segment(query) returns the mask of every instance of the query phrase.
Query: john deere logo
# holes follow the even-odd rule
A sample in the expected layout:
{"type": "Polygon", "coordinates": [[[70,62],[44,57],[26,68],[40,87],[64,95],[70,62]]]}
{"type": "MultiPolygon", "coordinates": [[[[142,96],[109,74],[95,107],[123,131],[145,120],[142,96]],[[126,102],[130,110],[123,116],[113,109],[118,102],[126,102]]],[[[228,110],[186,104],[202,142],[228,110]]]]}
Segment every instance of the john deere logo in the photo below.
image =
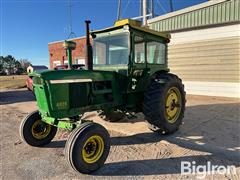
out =
{"type": "Polygon", "coordinates": [[[67,107],[67,102],[65,101],[59,101],[61,102],[57,102],[56,105],[58,109],[63,109],[67,107]]]}

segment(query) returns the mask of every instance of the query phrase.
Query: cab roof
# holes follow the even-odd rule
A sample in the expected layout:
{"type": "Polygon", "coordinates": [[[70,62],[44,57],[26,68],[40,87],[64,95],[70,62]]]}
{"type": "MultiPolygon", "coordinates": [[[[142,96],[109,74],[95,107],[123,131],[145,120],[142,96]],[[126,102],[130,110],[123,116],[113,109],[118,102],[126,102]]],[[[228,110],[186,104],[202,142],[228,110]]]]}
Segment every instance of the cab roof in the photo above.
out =
{"type": "Polygon", "coordinates": [[[107,28],[99,30],[93,31],[92,30],[91,34],[95,34],[109,31],[121,28],[126,25],[127,25],[134,29],[151,34],[157,36],[158,36],[169,39],[171,38],[170,34],[157,31],[144,27],[141,27],[141,22],[139,21],[134,20],[130,19],[125,19],[117,21],[114,24],[114,26],[107,28]]]}

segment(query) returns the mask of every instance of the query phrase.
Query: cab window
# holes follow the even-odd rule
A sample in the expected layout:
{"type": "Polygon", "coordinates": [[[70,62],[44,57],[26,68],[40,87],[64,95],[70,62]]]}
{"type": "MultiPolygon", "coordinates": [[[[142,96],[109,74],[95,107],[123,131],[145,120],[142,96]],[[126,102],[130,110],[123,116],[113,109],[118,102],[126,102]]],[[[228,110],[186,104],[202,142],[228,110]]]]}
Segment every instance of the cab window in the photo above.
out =
{"type": "Polygon", "coordinates": [[[149,41],[151,42],[147,42],[147,62],[151,64],[165,64],[166,54],[166,44],[164,44],[159,42],[153,41],[149,41]]]}
{"type": "Polygon", "coordinates": [[[134,51],[135,57],[134,59],[135,63],[145,63],[145,44],[143,38],[139,36],[135,36],[134,39],[134,45],[135,53],[134,51]]]}
{"type": "Polygon", "coordinates": [[[96,65],[124,65],[128,64],[129,50],[129,33],[125,32],[121,32],[123,33],[118,33],[113,35],[109,35],[97,37],[94,39],[93,56],[93,64],[96,65]]]}

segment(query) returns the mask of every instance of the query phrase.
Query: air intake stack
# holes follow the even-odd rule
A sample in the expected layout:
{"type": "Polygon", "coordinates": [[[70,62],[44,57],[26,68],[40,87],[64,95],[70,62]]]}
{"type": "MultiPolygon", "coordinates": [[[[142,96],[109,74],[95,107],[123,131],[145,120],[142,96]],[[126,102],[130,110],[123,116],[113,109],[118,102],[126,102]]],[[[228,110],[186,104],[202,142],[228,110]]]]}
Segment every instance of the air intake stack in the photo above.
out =
{"type": "Polygon", "coordinates": [[[86,25],[86,61],[85,65],[86,63],[86,68],[89,70],[93,70],[93,57],[92,50],[92,46],[90,42],[90,35],[89,24],[92,22],[89,20],[87,20],[85,21],[86,25]]]}

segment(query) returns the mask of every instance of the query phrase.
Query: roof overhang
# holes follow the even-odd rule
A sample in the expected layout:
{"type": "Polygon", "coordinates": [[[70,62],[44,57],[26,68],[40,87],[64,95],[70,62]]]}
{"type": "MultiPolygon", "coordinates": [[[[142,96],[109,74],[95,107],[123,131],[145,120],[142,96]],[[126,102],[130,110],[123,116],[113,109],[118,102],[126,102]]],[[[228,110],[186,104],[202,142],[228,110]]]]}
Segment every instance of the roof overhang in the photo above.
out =
{"type": "Polygon", "coordinates": [[[93,31],[92,30],[91,34],[95,34],[102,33],[115,30],[118,29],[120,29],[124,27],[124,26],[128,26],[133,29],[134,29],[147,33],[157,36],[159,36],[165,38],[170,39],[171,37],[169,33],[165,33],[157,31],[150,29],[147,27],[143,27],[139,26],[141,25],[139,21],[137,21],[130,19],[125,19],[115,22],[114,26],[113,26],[105,29],[93,31]]]}

